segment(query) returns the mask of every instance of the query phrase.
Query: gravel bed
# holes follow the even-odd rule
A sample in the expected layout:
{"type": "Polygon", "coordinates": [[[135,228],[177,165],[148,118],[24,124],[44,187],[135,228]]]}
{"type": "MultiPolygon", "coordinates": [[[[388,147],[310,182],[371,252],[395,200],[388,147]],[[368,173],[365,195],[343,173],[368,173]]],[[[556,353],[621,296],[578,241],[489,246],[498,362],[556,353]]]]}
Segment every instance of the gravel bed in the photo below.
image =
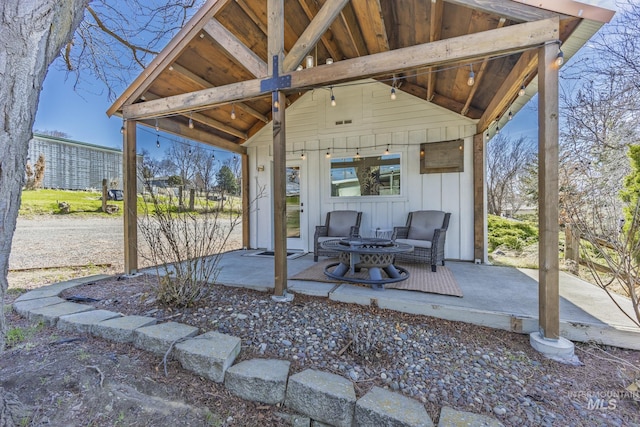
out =
{"type": "Polygon", "coordinates": [[[159,305],[154,296],[155,277],[150,276],[124,280],[110,279],[67,291],[67,295],[80,295],[100,299],[96,307],[132,314],[150,315],[162,320],[169,319],[199,327],[202,332],[212,330],[240,337],[242,342],[241,360],[257,357],[268,357],[291,360],[293,372],[313,368],[335,373],[353,380],[359,398],[375,385],[402,393],[423,403],[435,421],[442,406],[447,405],[462,410],[492,415],[508,426],[640,426],[640,404],[624,389],[638,372],[631,367],[640,367],[640,352],[592,345],[576,344],[576,351],[584,366],[564,365],[544,358],[530,347],[527,336],[456,322],[452,322],[421,316],[403,314],[381,309],[333,302],[327,299],[297,295],[292,303],[273,303],[268,294],[243,289],[212,286],[205,298],[192,308],[175,310],[159,305]],[[593,409],[594,399],[602,394],[615,400],[615,407],[593,409]]]}

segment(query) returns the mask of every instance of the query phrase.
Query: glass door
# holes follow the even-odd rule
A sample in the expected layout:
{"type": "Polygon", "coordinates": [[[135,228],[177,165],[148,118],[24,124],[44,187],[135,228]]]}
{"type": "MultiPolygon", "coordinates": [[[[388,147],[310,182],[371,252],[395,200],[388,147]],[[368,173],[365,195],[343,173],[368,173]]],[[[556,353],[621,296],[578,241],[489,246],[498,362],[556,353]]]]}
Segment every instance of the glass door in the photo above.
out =
{"type": "Polygon", "coordinates": [[[304,250],[306,242],[306,215],[304,211],[304,207],[305,201],[303,187],[303,176],[300,162],[288,162],[286,169],[286,218],[287,240],[287,248],[293,250],[304,250]]]}

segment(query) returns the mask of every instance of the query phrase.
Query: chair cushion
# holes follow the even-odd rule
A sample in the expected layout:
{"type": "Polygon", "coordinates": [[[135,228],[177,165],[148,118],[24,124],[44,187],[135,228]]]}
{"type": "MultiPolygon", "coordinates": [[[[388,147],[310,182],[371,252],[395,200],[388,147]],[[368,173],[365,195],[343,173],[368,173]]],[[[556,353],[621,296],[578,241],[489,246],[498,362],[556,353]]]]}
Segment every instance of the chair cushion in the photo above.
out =
{"type": "Polygon", "coordinates": [[[395,242],[399,243],[403,243],[411,245],[415,247],[430,249],[432,247],[432,243],[433,242],[424,240],[404,239],[396,239],[395,242]]]}
{"type": "Polygon", "coordinates": [[[343,211],[334,211],[330,213],[328,229],[328,236],[333,237],[345,237],[349,236],[352,226],[355,226],[357,222],[357,211],[351,211],[345,210],[343,211]]]}
{"type": "Polygon", "coordinates": [[[346,235],[344,236],[326,237],[318,237],[317,241],[320,243],[330,240],[334,240],[340,238],[347,238],[348,236],[346,235]]]}
{"type": "Polygon", "coordinates": [[[442,228],[445,216],[445,212],[439,211],[417,211],[412,213],[411,222],[408,235],[408,239],[432,241],[434,232],[437,229],[442,228]]]}

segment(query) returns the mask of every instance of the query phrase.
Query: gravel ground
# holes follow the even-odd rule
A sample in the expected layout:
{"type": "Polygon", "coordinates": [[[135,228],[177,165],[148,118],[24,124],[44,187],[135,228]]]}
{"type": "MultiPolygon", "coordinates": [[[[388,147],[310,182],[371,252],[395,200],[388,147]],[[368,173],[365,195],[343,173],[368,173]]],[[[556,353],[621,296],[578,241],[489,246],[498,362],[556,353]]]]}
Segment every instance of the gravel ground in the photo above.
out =
{"type": "Polygon", "coordinates": [[[584,365],[569,366],[546,359],[532,349],[526,336],[455,322],[398,313],[382,309],[337,303],[326,299],[297,295],[291,304],[274,304],[266,293],[213,285],[205,298],[192,308],[178,310],[164,307],[153,297],[157,279],[149,275],[134,279],[120,280],[111,279],[68,291],[68,295],[80,295],[100,299],[96,306],[129,314],[142,314],[198,326],[203,332],[214,330],[242,338],[242,349],[238,361],[262,356],[291,360],[294,373],[311,367],[335,373],[353,380],[359,398],[375,385],[402,393],[423,403],[435,421],[443,405],[467,411],[492,415],[508,426],[640,426],[640,394],[624,392],[634,377],[640,380],[640,352],[578,344],[577,353],[584,365]],[[612,400],[608,408],[592,409],[600,395],[612,400]]]}
{"type": "MultiPolygon", "coordinates": [[[[353,381],[359,398],[375,385],[400,392],[423,403],[435,421],[443,405],[467,411],[493,415],[507,426],[640,426],[640,396],[625,390],[635,380],[640,381],[640,352],[600,346],[576,344],[576,353],[584,365],[570,366],[547,360],[531,348],[526,336],[460,323],[393,312],[376,308],[336,303],[326,299],[297,295],[292,304],[274,304],[267,294],[241,289],[213,286],[199,303],[192,308],[177,310],[162,306],[154,297],[157,280],[149,275],[134,279],[120,280],[113,278],[68,291],[72,294],[101,299],[95,306],[128,314],[143,314],[194,325],[205,331],[215,330],[240,337],[242,342],[241,360],[257,357],[272,357],[291,360],[294,373],[311,367],[339,374],[353,381]]],[[[65,217],[18,221],[10,263],[12,269],[67,265],[111,263],[105,271],[122,271],[121,219],[90,219],[65,217]]],[[[32,278],[25,286],[34,286],[38,281],[32,278]]]]}

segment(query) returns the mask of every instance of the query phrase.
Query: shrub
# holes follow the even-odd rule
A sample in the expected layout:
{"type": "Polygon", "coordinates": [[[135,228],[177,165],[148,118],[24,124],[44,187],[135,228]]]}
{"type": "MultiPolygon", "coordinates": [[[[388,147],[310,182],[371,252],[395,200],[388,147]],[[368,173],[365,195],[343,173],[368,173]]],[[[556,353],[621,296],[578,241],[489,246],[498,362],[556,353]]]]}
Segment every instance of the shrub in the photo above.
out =
{"type": "Polygon", "coordinates": [[[536,226],[529,222],[512,220],[493,215],[488,215],[488,241],[489,251],[491,252],[500,247],[507,249],[520,251],[525,247],[538,242],[538,231],[536,226]]]}

